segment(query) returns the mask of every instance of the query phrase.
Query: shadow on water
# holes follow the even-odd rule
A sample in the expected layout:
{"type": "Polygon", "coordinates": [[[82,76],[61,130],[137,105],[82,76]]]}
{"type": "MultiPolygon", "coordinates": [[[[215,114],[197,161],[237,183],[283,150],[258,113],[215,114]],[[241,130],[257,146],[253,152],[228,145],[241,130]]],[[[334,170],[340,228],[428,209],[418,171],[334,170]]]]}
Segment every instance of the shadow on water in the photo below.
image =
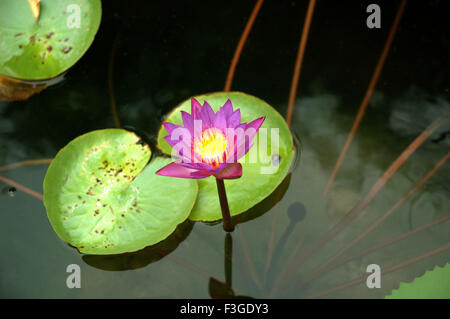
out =
{"type": "Polygon", "coordinates": [[[194,223],[188,220],[178,226],[174,232],[167,238],[161,242],[155,245],[149,246],[141,250],[136,252],[112,255],[84,255],[82,258],[85,263],[96,268],[109,271],[114,271],[133,270],[145,267],[152,263],[156,262],[168,255],[176,249],[182,241],[186,239],[192,230],[194,223]]]}
{"type": "Polygon", "coordinates": [[[255,219],[263,215],[269,211],[280,201],[281,201],[289,187],[291,179],[291,174],[288,174],[280,185],[276,188],[274,192],[265,199],[258,204],[247,211],[239,215],[233,217],[232,219],[235,224],[241,224],[255,219]]]}
{"type": "Polygon", "coordinates": [[[280,268],[280,263],[282,263],[281,255],[284,249],[286,249],[286,245],[289,239],[293,233],[295,228],[299,222],[303,221],[306,216],[307,212],[305,206],[300,202],[293,202],[288,208],[287,213],[290,222],[284,231],[276,246],[274,250],[274,254],[271,261],[268,271],[267,276],[266,287],[269,287],[273,285],[273,281],[276,277],[277,273],[280,268]]]}

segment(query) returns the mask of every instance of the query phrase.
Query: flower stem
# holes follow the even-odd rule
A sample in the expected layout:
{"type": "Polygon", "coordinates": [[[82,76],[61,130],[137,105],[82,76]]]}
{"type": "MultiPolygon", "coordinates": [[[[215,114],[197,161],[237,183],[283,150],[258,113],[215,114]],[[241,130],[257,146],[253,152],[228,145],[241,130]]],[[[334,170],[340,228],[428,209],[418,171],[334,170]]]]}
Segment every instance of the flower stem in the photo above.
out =
{"type": "Polygon", "coordinates": [[[220,204],[222,212],[223,220],[223,229],[227,232],[231,232],[234,230],[234,226],[232,223],[226,193],[225,187],[223,179],[216,178],[216,180],[218,191],[220,204]]]}
{"type": "Polygon", "coordinates": [[[231,235],[228,231],[225,238],[225,259],[224,263],[225,267],[225,273],[226,285],[231,288],[232,284],[232,258],[233,252],[232,254],[233,248],[233,244],[231,235]]]}

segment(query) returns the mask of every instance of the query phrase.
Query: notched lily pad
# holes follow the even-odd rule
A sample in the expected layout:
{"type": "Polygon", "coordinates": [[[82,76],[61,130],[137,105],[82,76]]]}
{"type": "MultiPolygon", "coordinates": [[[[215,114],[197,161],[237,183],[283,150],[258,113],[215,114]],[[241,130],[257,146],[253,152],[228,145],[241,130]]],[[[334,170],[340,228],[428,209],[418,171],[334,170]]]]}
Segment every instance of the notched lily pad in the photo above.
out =
{"type": "Polygon", "coordinates": [[[398,289],[392,291],[390,295],[386,296],[386,299],[450,299],[450,264],[447,264],[443,267],[436,266],[433,270],[427,272],[422,276],[415,279],[409,283],[401,283],[398,289]]]}
{"type": "Polygon", "coordinates": [[[58,153],[48,169],[44,182],[44,202],[50,222],[58,236],[69,244],[78,248],[80,252],[92,254],[116,254],[135,251],[163,240],[173,232],[178,224],[186,220],[195,201],[197,193],[197,186],[194,180],[168,180],[155,174],[157,170],[169,163],[170,159],[156,158],[146,167],[152,153],[150,149],[136,134],[120,129],[107,129],[88,133],[73,140],[58,153]],[[175,195],[177,200],[172,200],[175,195]]]}
{"type": "MultiPolygon", "coordinates": [[[[230,98],[234,108],[240,108],[242,122],[250,122],[262,116],[266,118],[254,140],[255,144],[250,150],[248,154],[240,160],[243,168],[243,174],[241,178],[234,180],[225,180],[225,184],[230,208],[230,214],[234,216],[246,211],[254,206],[270,195],[285,178],[291,167],[295,152],[291,133],[283,117],[271,106],[259,98],[240,92],[219,92],[194,97],[201,103],[206,100],[212,107],[215,112],[230,98]],[[264,139],[266,143],[265,147],[261,143],[264,139]],[[278,147],[274,146],[278,140],[278,147]]],[[[217,191],[217,187],[214,178],[210,177],[198,180],[199,188],[198,198],[189,219],[196,221],[212,221],[221,219],[222,217],[217,191]]],[[[191,113],[191,104],[190,99],[177,106],[168,116],[165,121],[182,125],[181,110],[191,113]]],[[[168,134],[162,125],[158,134],[158,148],[166,154],[171,154],[172,148],[163,138],[168,134]]],[[[167,180],[175,178],[166,177],[167,180]]]]}
{"type": "Polygon", "coordinates": [[[40,5],[40,16],[37,22],[27,0],[0,0],[0,74],[26,80],[36,80],[47,79],[57,76],[72,66],[82,57],[93,41],[100,24],[101,16],[101,0],[79,0],[75,1],[69,0],[41,0],[40,5]]]}

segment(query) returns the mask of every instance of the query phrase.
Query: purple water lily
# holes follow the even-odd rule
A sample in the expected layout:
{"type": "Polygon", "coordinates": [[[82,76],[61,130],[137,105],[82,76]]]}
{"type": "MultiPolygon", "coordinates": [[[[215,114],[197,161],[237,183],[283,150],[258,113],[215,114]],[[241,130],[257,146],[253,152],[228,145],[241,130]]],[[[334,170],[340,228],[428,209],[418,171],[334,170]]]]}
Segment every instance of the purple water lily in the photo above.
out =
{"type": "Polygon", "coordinates": [[[252,140],[256,135],[265,118],[261,117],[249,123],[241,123],[241,114],[239,109],[234,110],[229,98],[216,114],[207,101],[202,105],[192,97],[191,102],[191,114],[181,111],[183,126],[176,125],[165,121],[163,124],[169,135],[164,138],[173,147],[175,156],[177,160],[160,169],[157,174],[167,176],[198,179],[213,176],[219,179],[234,179],[242,176],[242,165],[237,161],[246,154],[253,145],[252,140]]]}
{"type": "Polygon", "coordinates": [[[202,106],[196,99],[191,98],[191,114],[181,111],[183,126],[167,122],[162,123],[169,134],[165,139],[173,148],[172,157],[176,157],[175,161],[160,169],[156,174],[173,177],[199,179],[211,176],[216,177],[219,198],[223,219],[223,229],[229,233],[235,229],[231,219],[225,188],[224,179],[234,179],[242,176],[242,165],[237,161],[246,154],[253,145],[253,140],[266,117],[261,117],[249,123],[241,123],[240,109],[234,111],[232,103],[229,98],[216,114],[206,100],[202,106]]]}

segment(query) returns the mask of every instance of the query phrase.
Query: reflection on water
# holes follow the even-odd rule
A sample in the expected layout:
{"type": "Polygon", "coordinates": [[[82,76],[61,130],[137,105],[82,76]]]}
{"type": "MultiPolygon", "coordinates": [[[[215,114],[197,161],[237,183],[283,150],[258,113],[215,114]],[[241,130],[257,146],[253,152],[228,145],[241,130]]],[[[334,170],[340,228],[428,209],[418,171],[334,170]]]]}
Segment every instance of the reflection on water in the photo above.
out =
{"type": "Polygon", "coordinates": [[[193,223],[188,220],[178,226],[174,232],[169,237],[155,245],[147,247],[141,250],[136,252],[113,255],[84,255],[82,258],[85,263],[93,267],[104,270],[115,271],[131,270],[145,267],[150,264],[157,261],[166,256],[176,249],[178,247],[179,243],[186,239],[193,227],[193,223]]]}
{"type": "MultiPolygon", "coordinates": [[[[419,32],[408,28],[397,35],[399,45],[390,54],[383,76],[328,197],[324,200],[322,193],[352,124],[358,104],[385,38],[379,33],[366,49],[361,45],[370,34],[362,32],[347,37],[329,29],[329,24],[313,23],[301,83],[303,89],[295,106],[292,131],[301,141],[301,152],[292,171],[272,195],[247,212],[234,218],[237,230],[230,235],[225,235],[220,224],[184,223],[164,242],[135,253],[112,256],[84,256],[62,242],[50,227],[42,202],[2,184],[0,198],[0,297],[117,298],[143,297],[180,298],[258,297],[295,298],[314,296],[357,298],[382,298],[403,281],[410,281],[427,270],[450,261],[449,250],[412,262],[404,263],[450,242],[450,202],[450,163],[444,164],[434,176],[378,226],[356,243],[337,259],[335,265],[313,276],[333,256],[370,227],[422,179],[449,150],[450,122],[445,123],[413,154],[360,215],[307,258],[302,259],[302,254],[351,211],[364,197],[383,173],[420,132],[439,116],[449,114],[450,97],[441,72],[427,88],[427,71],[411,75],[411,65],[425,64],[434,71],[435,61],[413,60],[407,36],[419,32]],[[368,289],[363,280],[347,287],[346,283],[365,277],[367,265],[374,263],[388,270],[397,265],[403,265],[383,275],[381,289],[368,289]],[[68,289],[65,285],[67,265],[74,263],[81,266],[81,289],[68,289]],[[409,81],[400,80],[396,73],[409,74],[409,81]],[[354,61],[360,55],[366,57],[364,62],[354,61]],[[335,288],[326,295],[320,293],[335,288]]],[[[192,95],[219,90],[223,87],[227,65],[242,27],[238,22],[224,32],[222,27],[211,28],[211,42],[197,37],[204,25],[192,23],[194,14],[182,5],[172,9],[174,17],[161,20],[160,13],[144,18],[132,14],[127,28],[150,28],[153,37],[143,44],[137,31],[122,39],[116,56],[115,91],[121,122],[144,137],[154,149],[155,135],[163,116],[175,105],[192,95]]],[[[63,85],[49,88],[26,102],[0,102],[0,166],[29,159],[54,157],[57,151],[75,137],[91,130],[113,126],[106,82],[107,67],[104,56],[109,56],[120,10],[106,6],[103,25],[92,49],[67,75],[63,85]]],[[[265,16],[263,7],[260,26],[255,25],[254,38],[248,43],[236,74],[236,88],[266,99],[284,114],[292,65],[298,38],[299,17],[305,15],[300,5],[293,7],[281,5],[279,11],[267,10],[287,24],[283,30],[273,30],[273,16],[265,16]],[[284,32],[287,38],[283,40],[279,35],[284,32]]],[[[37,164],[0,173],[8,178],[40,192],[47,167],[37,164]]],[[[237,13],[243,2],[236,1],[222,14],[214,16],[210,7],[202,8],[208,26],[221,26],[230,21],[226,13],[237,13]]],[[[316,11],[331,19],[342,16],[320,4],[316,11]]],[[[439,60],[432,47],[427,46],[428,54],[439,60]]],[[[426,47],[420,38],[412,38],[422,48],[426,47]]]]}
{"type": "MultiPolygon", "coordinates": [[[[412,87],[402,96],[393,101],[392,112],[390,118],[390,127],[396,132],[404,136],[415,136],[425,129],[427,124],[441,116],[445,116],[450,117],[450,103],[442,96],[431,96],[422,90],[412,87]]],[[[436,144],[443,144],[450,145],[450,122],[447,122],[437,129],[431,137],[431,141],[436,144]]]]}
{"type": "MultiPolygon", "coordinates": [[[[422,178],[448,149],[445,145],[428,142],[402,167],[361,215],[337,236],[314,254],[299,269],[295,266],[302,251],[316,240],[355,206],[389,165],[411,141],[410,137],[394,134],[386,128],[386,121],[380,121],[362,130],[356,138],[328,199],[322,199],[322,192],[335,159],[347,133],[346,125],[352,117],[339,113],[340,107],[338,99],[329,94],[299,99],[294,129],[302,139],[302,156],[296,168],[270,197],[240,217],[236,231],[232,235],[234,240],[232,254],[224,250],[222,225],[184,223],[175,233],[162,243],[139,252],[114,256],[83,256],[61,243],[48,224],[42,204],[22,193],[2,197],[1,233],[9,239],[2,242],[2,296],[133,297],[219,297],[226,292],[227,296],[276,297],[304,297],[363,276],[367,265],[373,263],[389,267],[449,242],[448,222],[443,222],[398,242],[352,260],[324,274],[304,285],[299,285],[332,255],[370,226],[373,221],[389,209],[422,178]],[[65,264],[80,263],[86,289],[68,291],[63,285],[65,264]],[[130,270],[121,275],[110,270],[130,270]],[[28,288],[29,282],[35,282],[35,288],[28,288]],[[120,286],[121,290],[110,290],[114,286],[120,286]]],[[[379,227],[349,250],[344,256],[348,256],[423,225],[450,213],[448,179],[450,167],[445,164],[436,176],[379,227]]],[[[332,293],[330,297],[382,297],[398,286],[400,280],[410,280],[436,265],[449,261],[448,254],[443,253],[408,266],[384,277],[382,289],[368,290],[363,283],[332,293]]],[[[38,166],[18,169],[7,173],[9,177],[39,190],[46,168],[38,166]]]]}
{"type": "Polygon", "coordinates": [[[236,295],[232,287],[232,270],[233,264],[232,260],[233,256],[233,241],[232,237],[230,233],[226,233],[225,237],[224,254],[224,264],[225,278],[225,282],[222,282],[212,277],[210,278],[208,288],[210,297],[213,299],[251,299],[252,297],[241,295],[236,295]]]}

